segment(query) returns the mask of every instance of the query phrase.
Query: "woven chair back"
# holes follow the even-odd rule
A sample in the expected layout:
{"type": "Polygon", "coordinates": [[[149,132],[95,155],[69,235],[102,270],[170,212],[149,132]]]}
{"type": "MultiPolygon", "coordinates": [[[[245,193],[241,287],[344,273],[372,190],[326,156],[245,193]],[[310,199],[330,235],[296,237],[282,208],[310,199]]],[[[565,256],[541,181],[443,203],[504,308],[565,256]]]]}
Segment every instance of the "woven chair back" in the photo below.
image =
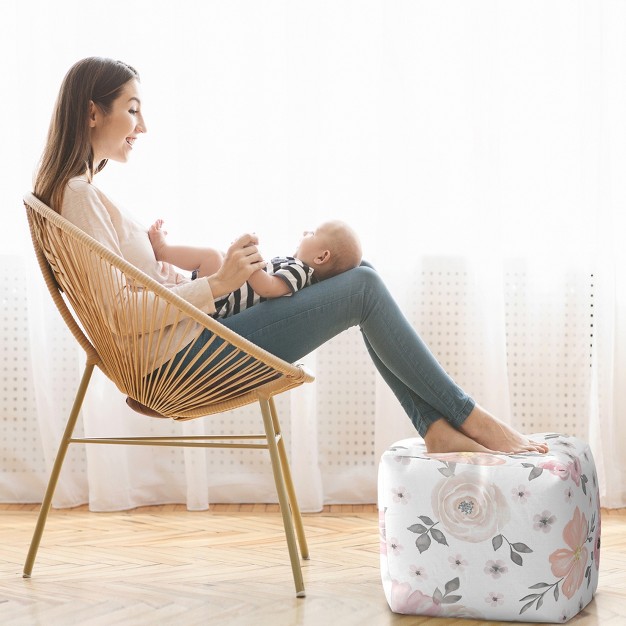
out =
{"type": "Polygon", "coordinates": [[[88,361],[98,366],[122,392],[163,415],[179,419],[193,418],[248,404],[261,396],[269,397],[314,378],[302,368],[287,363],[247,341],[175,294],[99,243],[41,202],[30,193],[24,200],[33,242],[43,276],[60,313],[74,336],[86,352],[88,361]],[[197,341],[202,333],[203,342],[197,341]]]}

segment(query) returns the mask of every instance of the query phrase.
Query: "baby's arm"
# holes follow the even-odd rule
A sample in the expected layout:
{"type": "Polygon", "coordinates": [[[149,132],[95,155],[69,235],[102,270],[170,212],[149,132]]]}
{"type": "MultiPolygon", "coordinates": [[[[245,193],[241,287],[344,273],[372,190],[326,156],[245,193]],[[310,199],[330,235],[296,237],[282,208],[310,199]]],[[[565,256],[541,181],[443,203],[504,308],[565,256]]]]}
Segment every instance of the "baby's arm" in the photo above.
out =
{"type": "Polygon", "coordinates": [[[292,290],[285,280],[277,276],[269,274],[262,270],[258,270],[248,278],[248,283],[259,296],[266,298],[275,298],[291,294],[292,290]]]}

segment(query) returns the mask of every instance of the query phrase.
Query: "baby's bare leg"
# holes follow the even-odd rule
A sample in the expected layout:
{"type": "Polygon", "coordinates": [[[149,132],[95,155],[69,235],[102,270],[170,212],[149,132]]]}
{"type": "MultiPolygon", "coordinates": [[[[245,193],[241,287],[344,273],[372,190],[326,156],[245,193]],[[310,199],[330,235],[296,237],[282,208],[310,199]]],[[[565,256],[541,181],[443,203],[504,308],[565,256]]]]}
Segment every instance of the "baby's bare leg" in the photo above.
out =
{"type": "Polygon", "coordinates": [[[216,273],[222,265],[224,256],[221,252],[212,248],[199,248],[198,250],[202,258],[200,263],[197,267],[198,271],[198,277],[210,276],[216,273]]]}
{"type": "Polygon", "coordinates": [[[169,263],[181,269],[189,271],[198,270],[198,277],[213,275],[221,267],[223,260],[222,253],[212,248],[207,248],[171,245],[167,243],[166,238],[167,233],[163,228],[163,220],[157,220],[149,229],[148,234],[157,260],[169,263]]]}

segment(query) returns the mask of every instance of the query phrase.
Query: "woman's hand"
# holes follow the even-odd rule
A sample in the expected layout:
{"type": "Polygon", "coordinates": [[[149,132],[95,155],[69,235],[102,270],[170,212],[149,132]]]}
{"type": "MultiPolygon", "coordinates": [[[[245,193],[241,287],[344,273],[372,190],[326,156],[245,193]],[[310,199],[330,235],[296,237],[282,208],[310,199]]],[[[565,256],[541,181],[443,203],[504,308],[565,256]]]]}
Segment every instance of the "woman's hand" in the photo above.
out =
{"type": "Polygon", "coordinates": [[[209,284],[214,298],[223,296],[242,286],[254,272],[265,267],[266,263],[257,249],[258,239],[256,235],[245,234],[232,243],[225,255],[222,265],[216,273],[208,277],[209,284]]]}

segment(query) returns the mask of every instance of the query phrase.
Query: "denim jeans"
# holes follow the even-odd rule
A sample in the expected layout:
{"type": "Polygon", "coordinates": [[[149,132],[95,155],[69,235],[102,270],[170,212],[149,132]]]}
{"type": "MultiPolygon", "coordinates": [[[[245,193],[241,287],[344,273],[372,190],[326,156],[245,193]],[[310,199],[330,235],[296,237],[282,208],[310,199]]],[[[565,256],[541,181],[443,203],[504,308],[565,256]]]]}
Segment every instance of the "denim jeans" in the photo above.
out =
{"type": "MultiPolygon", "coordinates": [[[[268,300],[219,322],[264,349],[288,362],[295,362],[341,332],[353,326],[360,326],[367,349],[376,368],[394,393],[421,436],[436,419],[445,418],[457,429],[475,406],[474,402],[447,374],[405,317],[375,270],[364,265],[337,276],[312,285],[291,296],[268,300]]],[[[186,355],[185,360],[193,358],[211,334],[207,330],[196,341],[191,352],[186,355]]]]}

